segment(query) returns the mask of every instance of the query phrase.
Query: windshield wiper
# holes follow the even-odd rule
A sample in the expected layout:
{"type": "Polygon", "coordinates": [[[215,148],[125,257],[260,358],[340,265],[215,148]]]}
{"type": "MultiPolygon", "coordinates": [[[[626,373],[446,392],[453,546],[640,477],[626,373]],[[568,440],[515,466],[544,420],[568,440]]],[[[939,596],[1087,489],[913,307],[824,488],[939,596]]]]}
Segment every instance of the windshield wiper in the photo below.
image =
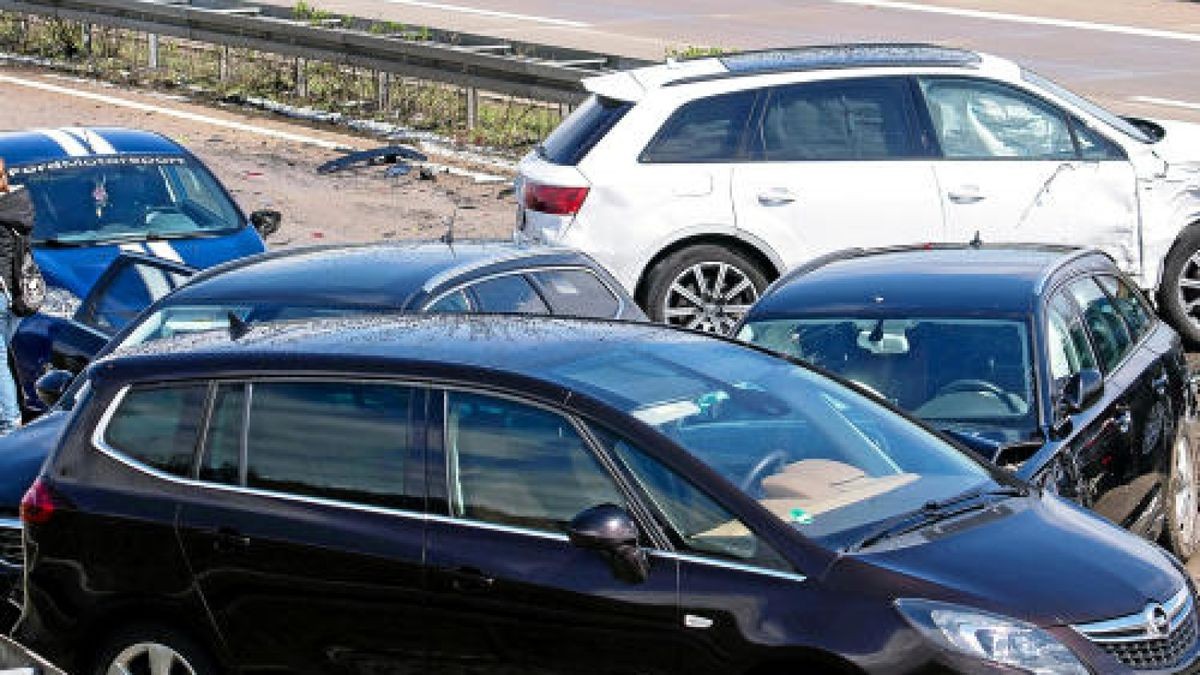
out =
{"type": "Polygon", "coordinates": [[[986,508],[992,503],[986,497],[1023,497],[1027,495],[1026,489],[1013,486],[1001,486],[1001,487],[973,490],[942,500],[932,500],[913,511],[907,512],[886,520],[860,541],[846,548],[848,552],[862,550],[882,541],[915,531],[944,520],[969,512],[986,508]]]}

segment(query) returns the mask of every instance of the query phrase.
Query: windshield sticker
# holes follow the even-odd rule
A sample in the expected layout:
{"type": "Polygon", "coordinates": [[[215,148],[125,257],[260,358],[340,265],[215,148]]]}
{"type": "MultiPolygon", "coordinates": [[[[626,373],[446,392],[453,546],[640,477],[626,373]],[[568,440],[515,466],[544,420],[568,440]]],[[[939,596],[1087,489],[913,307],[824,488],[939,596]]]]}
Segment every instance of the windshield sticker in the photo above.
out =
{"type": "Polygon", "coordinates": [[[84,168],[101,168],[127,166],[185,166],[188,158],[181,156],[159,155],[112,155],[59,159],[45,162],[9,167],[9,173],[14,178],[37,175],[43,173],[84,168]]]}
{"type": "Polygon", "coordinates": [[[800,508],[792,508],[789,513],[790,521],[799,525],[811,525],[814,521],[813,515],[800,508]]]}

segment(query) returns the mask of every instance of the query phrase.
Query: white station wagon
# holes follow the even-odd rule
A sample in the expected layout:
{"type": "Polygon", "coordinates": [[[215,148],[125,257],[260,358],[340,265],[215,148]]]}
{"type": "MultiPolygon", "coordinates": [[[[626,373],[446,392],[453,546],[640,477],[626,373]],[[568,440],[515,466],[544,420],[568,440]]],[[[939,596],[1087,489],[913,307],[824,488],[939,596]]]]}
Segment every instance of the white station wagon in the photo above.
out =
{"type": "Polygon", "coordinates": [[[607,266],[656,320],[723,333],[733,327],[769,282],[788,269],[826,253],[845,248],[942,241],[1047,242],[1096,247],[1107,252],[1146,289],[1156,289],[1160,310],[1188,339],[1200,342],[1200,125],[1120,117],[1013,63],[990,55],[928,45],[851,45],[749,53],[675,62],[597,77],[584,82],[592,96],[520,164],[517,238],[578,246],[607,266]]]}

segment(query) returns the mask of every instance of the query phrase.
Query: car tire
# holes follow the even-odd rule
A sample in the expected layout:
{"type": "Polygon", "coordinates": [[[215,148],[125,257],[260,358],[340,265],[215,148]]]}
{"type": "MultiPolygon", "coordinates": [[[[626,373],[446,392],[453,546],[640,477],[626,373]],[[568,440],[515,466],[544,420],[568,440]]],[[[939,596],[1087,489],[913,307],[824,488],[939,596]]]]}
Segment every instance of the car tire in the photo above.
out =
{"type": "Polygon", "coordinates": [[[1165,520],[1162,543],[1181,560],[1186,561],[1194,555],[1200,547],[1200,485],[1198,481],[1195,448],[1186,428],[1190,425],[1184,424],[1177,433],[1172,448],[1166,483],[1165,520]]]}
{"type": "Polygon", "coordinates": [[[653,320],[671,325],[725,335],[730,333],[769,283],[767,273],[758,262],[736,249],[714,244],[700,244],[675,251],[658,262],[649,272],[645,301],[647,314],[653,320]]]}
{"type": "Polygon", "coordinates": [[[1188,303],[1200,300],[1200,223],[1184,230],[1166,258],[1162,278],[1157,295],[1160,309],[1168,323],[1192,346],[1200,345],[1200,303],[1195,306],[1196,315],[1189,312],[1188,303]],[[1195,283],[1195,288],[1185,287],[1188,283],[1195,283]]]}
{"type": "Polygon", "coordinates": [[[217,675],[219,671],[205,649],[185,634],[167,627],[147,625],[129,627],[111,635],[98,651],[89,672],[95,675],[107,675],[114,672],[127,672],[134,675],[217,675]],[[151,668],[151,659],[167,660],[166,670],[151,668]]]}

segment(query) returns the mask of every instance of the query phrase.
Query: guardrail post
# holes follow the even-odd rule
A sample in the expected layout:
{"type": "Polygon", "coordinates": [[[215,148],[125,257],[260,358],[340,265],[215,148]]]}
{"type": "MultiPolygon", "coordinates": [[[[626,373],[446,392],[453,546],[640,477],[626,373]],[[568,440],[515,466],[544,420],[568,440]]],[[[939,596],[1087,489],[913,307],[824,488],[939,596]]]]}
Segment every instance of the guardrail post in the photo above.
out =
{"type": "Polygon", "coordinates": [[[159,67],[159,36],[153,32],[148,35],[148,67],[152,70],[157,70],[159,67]]]}
{"type": "Polygon", "coordinates": [[[306,69],[306,59],[302,58],[296,58],[294,63],[295,83],[295,95],[301,99],[307,98],[308,94],[308,87],[306,69]]]}
{"type": "Polygon", "coordinates": [[[230,78],[230,50],[228,46],[221,46],[218,53],[219,63],[219,82],[226,83],[230,78]]]}
{"type": "Polygon", "coordinates": [[[377,103],[379,111],[385,111],[390,108],[391,90],[391,74],[386,71],[377,71],[376,85],[377,87],[377,103]]]}
{"type": "Polygon", "coordinates": [[[473,130],[477,127],[478,121],[478,110],[479,96],[478,89],[469,86],[466,90],[466,124],[468,130],[473,130]]]}
{"type": "Polygon", "coordinates": [[[84,22],[85,23],[81,23],[81,47],[84,55],[91,55],[92,51],[92,43],[93,37],[92,24],[84,22]]]}

